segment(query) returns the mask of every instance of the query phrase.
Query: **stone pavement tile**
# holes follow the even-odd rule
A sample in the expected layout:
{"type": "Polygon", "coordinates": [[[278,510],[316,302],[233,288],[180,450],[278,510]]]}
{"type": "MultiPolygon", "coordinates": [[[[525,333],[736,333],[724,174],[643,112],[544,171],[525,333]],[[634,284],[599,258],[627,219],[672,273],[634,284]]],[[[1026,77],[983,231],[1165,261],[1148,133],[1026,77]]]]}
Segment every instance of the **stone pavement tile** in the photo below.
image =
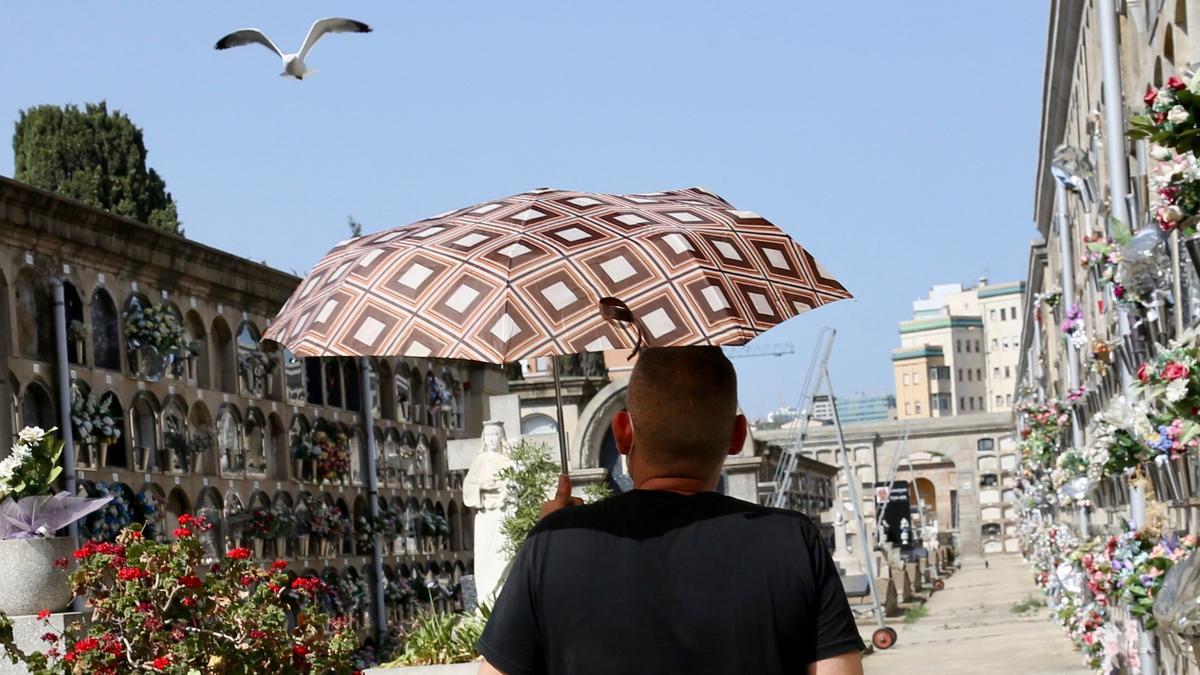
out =
{"type": "MultiPolygon", "coordinates": [[[[898,634],[897,645],[886,651],[877,651],[864,660],[866,675],[922,675],[938,673],[1001,673],[1082,675],[1089,672],[1063,631],[1049,619],[1049,611],[1044,608],[1018,616],[1011,611],[1012,604],[1029,597],[1041,598],[1025,563],[1017,554],[988,556],[989,569],[981,558],[965,559],[961,570],[947,579],[945,590],[933,594],[926,603],[927,615],[911,624],[904,624],[902,616],[889,621],[898,634]]],[[[859,625],[866,641],[875,627],[870,616],[861,618],[859,625]]]]}

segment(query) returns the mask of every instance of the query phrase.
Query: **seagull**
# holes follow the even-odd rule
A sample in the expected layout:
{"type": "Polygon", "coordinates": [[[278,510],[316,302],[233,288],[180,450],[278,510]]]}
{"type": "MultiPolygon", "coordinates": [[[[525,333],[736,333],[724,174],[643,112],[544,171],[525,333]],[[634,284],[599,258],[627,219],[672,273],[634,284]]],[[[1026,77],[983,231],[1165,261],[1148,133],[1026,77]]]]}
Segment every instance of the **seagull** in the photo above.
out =
{"type": "Polygon", "coordinates": [[[267,47],[281,58],[285,70],[279,75],[302,80],[306,76],[318,72],[307,67],[304,62],[304,58],[319,39],[329,33],[341,33],[345,32],[368,33],[373,30],[370,26],[360,21],[337,17],[319,19],[313,23],[303,44],[298,53],[284,54],[261,30],[254,28],[241,29],[223,37],[215,45],[215,49],[220,50],[257,43],[267,47]]]}

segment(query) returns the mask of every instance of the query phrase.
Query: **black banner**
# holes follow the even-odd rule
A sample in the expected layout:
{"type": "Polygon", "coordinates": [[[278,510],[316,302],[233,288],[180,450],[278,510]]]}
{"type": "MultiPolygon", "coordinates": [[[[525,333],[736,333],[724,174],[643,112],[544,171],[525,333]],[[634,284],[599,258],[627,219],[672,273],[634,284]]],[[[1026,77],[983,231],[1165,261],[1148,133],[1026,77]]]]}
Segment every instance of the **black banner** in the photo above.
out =
{"type": "Polygon", "coordinates": [[[909,485],[907,481],[896,480],[892,485],[889,493],[887,483],[876,483],[875,492],[877,526],[882,530],[882,538],[904,551],[910,551],[914,544],[915,534],[912,527],[911,503],[909,497],[909,485]]]}

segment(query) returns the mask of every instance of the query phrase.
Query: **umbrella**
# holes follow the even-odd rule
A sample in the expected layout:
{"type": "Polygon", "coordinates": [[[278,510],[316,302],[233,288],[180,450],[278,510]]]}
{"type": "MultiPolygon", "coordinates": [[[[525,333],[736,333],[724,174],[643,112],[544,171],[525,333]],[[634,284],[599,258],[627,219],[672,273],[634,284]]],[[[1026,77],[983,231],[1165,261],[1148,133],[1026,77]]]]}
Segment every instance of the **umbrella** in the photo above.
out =
{"type": "MultiPolygon", "coordinates": [[[[801,245],[757,213],[737,209],[708,190],[693,188],[673,191],[620,195],[541,189],[466,207],[405,226],[340,242],[313,269],[288,300],[264,336],[284,344],[297,356],[401,356],[463,359],[502,364],[535,357],[651,346],[740,345],[796,314],[851,296],[801,245]]],[[[568,471],[557,367],[555,371],[560,451],[564,474],[568,471]]]]}

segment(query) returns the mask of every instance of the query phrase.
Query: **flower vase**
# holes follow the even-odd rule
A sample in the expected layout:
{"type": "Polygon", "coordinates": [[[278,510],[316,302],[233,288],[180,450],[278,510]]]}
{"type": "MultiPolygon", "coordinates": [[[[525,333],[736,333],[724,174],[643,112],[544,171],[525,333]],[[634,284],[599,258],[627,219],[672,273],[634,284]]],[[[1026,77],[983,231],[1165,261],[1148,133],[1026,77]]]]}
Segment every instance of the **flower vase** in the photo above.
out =
{"type": "Polygon", "coordinates": [[[287,558],[287,536],[278,536],[274,538],[274,554],[275,558],[287,558]]]}
{"type": "Polygon", "coordinates": [[[303,474],[303,461],[297,458],[293,458],[291,463],[292,477],[293,480],[298,481],[302,480],[303,474]]]}
{"type": "Polygon", "coordinates": [[[1183,499],[1183,492],[1180,477],[1180,472],[1176,470],[1176,460],[1170,460],[1163,465],[1163,482],[1166,484],[1167,494],[1170,501],[1179,501],[1183,499]]]}
{"type": "Polygon", "coordinates": [[[1181,500],[1187,500],[1191,498],[1195,490],[1195,486],[1192,481],[1193,478],[1190,455],[1186,454],[1172,460],[1172,468],[1176,481],[1179,486],[1179,494],[1181,500]]]}
{"type": "Polygon", "coordinates": [[[296,540],[296,552],[298,558],[305,559],[309,557],[310,545],[310,536],[299,536],[296,540]]]}
{"type": "Polygon", "coordinates": [[[324,558],[330,557],[331,542],[324,538],[317,539],[317,557],[324,558]]]}
{"type": "Polygon", "coordinates": [[[1200,276],[1200,233],[1189,237],[1181,238],[1181,242],[1187,253],[1192,264],[1193,269],[1196,274],[1200,276]]]}
{"type": "Polygon", "coordinates": [[[197,475],[202,474],[204,454],[197,452],[190,454],[190,469],[192,473],[197,475]]]}
{"type": "Polygon", "coordinates": [[[252,548],[255,560],[262,560],[265,558],[264,554],[265,542],[262,538],[256,537],[252,539],[252,548]]]}
{"type": "Polygon", "coordinates": [[[78,447],[75,459],[75,464],[76,468],[90,469],[94,466],[95,454],[95,449],[93,444],[83,444],[78,447]]]}
{"type": "Polygon", "coordinates": [[[0,585],[0,612],[10,616],[35,614],[46,609],[55,612],[66,609],[72,599],[71,588],[67,569],[56,566],[55,561],[63,559],[70,560],[75,549],[75,540],[69,537],[0,540],[0,569],[5,577],[5,583],[0,585]]]}
{"type": "Polygon", "coordinates": [[[92,463],[92,467],[98,469],[107,466],[107,456],[109,445],[109,443],[101,442],[96,445],[96,455],[92,463]]]}
{"type": "Polygon", "coordinates": [[[84,365],[84,342],[81,340],[72,341],[72,345],[74,353],[74,360],[70,362],[77,365],[84,365]]]}
{"type": "Polygon", "coordinates": [[[148,448],[142,447],[135,447],[133,451],[133,464],[132,468],[135,472],[144,473],[149,470],[149,464],[150,452],[148,448]]]}

